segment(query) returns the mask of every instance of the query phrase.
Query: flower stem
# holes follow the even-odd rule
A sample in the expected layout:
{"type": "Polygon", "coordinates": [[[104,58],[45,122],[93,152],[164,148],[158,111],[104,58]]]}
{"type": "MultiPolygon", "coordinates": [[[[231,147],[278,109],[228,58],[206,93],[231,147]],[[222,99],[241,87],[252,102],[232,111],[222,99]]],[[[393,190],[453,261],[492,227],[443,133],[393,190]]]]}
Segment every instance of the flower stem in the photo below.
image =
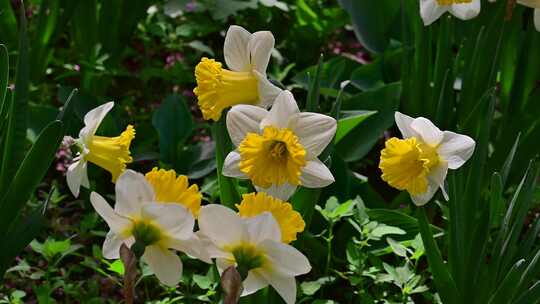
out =
{"type": "Polygon", "coordinates": [[[237,189],[236,182],[234,179],[222,175],[222,169],[226,155],[232,150],[232,145],[226,129],[225,120],[226,115],[225,112],[221,119],[212,125],[212,133],[216,146],[216,157],[217,175],[220,192],[220,202],[228,207],[233,208],[235,204],[240,202],[240,196],[237,189]]]}

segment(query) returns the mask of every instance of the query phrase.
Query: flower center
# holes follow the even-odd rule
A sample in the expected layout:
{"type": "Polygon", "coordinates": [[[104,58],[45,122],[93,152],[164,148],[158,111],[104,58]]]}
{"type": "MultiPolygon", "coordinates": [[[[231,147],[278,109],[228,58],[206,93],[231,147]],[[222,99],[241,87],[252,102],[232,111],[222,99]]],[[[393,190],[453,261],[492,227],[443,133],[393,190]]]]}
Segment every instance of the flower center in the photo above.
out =
{"type": "Polygon", "coordinates": [[[85,145],[89,152],[85,155],[85,159],[103,168],[112,174],[112,181],[115,182],[118,177],[126,168],[126,163],[130,163],[133,161],[129,149],[131,141],[135,138],[135,130],[132,125],[128,125],[125,131],[120,136],[112,137],[92,136],[85,145]]]}
{"type": "Polygon", "coordinates": [[[188,209],[196,219],[201,207],[201,203],[202,195],[199,191],[197,184],[189,185],[187,176],[183,175],[178,176],[174,170],[168,170],[153,168],[150,172],[146,173],[145,178],[153,187],[156,195],[156,201],[162,203],[175,203],[180,204],[188,209]]]}
{"type": "Polygon", "coordinates": [[[443,5],[461,4],[467,3],[471,3],[473,1],[471,0],[437,0],[437,3],[442,6],[443,5]]]}
{"type": "Polygon", "coordinates": [[[215,59],[202,58],[200,62],[195,69],[195,74],[197,85],[194,92],[198,99],[198,104],[202,112],[204,119],[217,121],[221,116],[222,111],[226,108],[238,104],[255,104],[259,101],[258,80],[251,72],[239,72],[223,69],[221,63],[214,60],[215,59]]]}
{"type": "Polygon", "coordinates": [[[232,254],[234,261],[237,265],[237,269],[240,274],[242,278],[246,278],[249,271],[253,269],[264,267],[266,262],[266,258],[264,252],[260,251],[255,245],[248,243],[241,243],[241,244],[224,249],[232,254]]]}
{"type": "Polygon", "coordinates": [[[254,217],[266,212],[270,212],[280,226],[282,242],[289,243],[297,239],[297,233],[301,233],[305,227],[305,223],[301,215],[297,211],[293,210],[292,205],[289,203],[273,197],[263,192],[257,193],[243,194],[241,203],[236,205],[239,211],[239,215],[244,218],[254,217]]]}
{"type": "Polygon", "coordinates": [[[433,167],[439,164],[440,160],[436,148],[428,145],[418,140],[414,137],[405,139],[392,138],[386,141],[385,147],[381,152],[381,158],[379,166],[383,173],[381,178],[391,186],[400,190],[405,190],[414,195],[425,193],[427,190],[427,176],[433,167]]]}
{"type": "Polygon", "coordinates": [[[306,164],[305,156],[306,152],[300,143],[297,136],[288,128],[278,129],[272,126],[268,126],[263,129],[263,134],[248,133],[239,146],[239,150],[241,158],[239,167],[241,171],[247,175],[255,185],[266,189],[272,185],[281,185],[286,182],[293,185],[300,185],[300,180],[301,170],[306,164]]]}
{"type": "Polygon", "coordinates": [[[126,231],[126,235],[134,237],[136,241],[147,246],[153,245],[161,241],[164,237],[159,227],[154,224],[150,221],[146,220],[135,220],[132,225],[128,231],[126,231]]]}

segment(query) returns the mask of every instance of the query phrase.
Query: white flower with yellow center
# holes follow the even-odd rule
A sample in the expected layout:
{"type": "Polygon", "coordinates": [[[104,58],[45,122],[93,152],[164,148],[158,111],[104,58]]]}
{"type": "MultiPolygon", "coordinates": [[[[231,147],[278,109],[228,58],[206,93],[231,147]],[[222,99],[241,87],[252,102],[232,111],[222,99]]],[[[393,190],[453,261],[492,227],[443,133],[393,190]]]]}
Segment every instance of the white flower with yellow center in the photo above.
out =
{"type": "Polygon", "coordinates": [[[263,191],[277,198],[287,200],[299,185],[309,188],[317,188],[324,187],[335,181],[329,169],[317,158],[333,138],[336,131],[336,120],[331,117],[316,113],[300,112],[292,94],[288,91],[283,91],[276,99],[270,112],[259,107],[247,105],[237,105],[230,110],[227,116],[227,128],[232,141],[237,148],[226,157],[223,168],[223,174],[230,177],[245,179],[250,179],[258,191],[263,191]]]}
{"type": "Polygon", "coordinates": [[[202,112],[204,119],[218,121],[223,110],[237,104],[250,104],[265,107],[269,107],[281,90],[272,84],[266,77],[266,71],[274,45],[274,38],[271,32],[265,31],[256,32],[252,34],[240,26],[232,25],[227,32],[224,44],[224,56],[228,69],[222,68],[222,63],[218,62],[213,59],[203,58],[196,67],[195,74],[197,85],[194,92],[198,99],[198,104],[202,112]]]}
{"type": "Polygon", "coordinates": [[[103,168],[111,173],[113,183],[126,168],[126,163],[132,162],[132,158],[129,150],[130,144],[135,136],[135,130],[130,124],[122,134],[116,137],[106,137],[94,135],[96,132],[105,116],[114,107],[114,102],[108,102],[88,112],[84,118],[85,127],[79,132],[79,138],[74,141],[80,150],[74,161],[69,167],[67,173],[67,183],[69,188],[75,197],[78,197],[81,185],[89,189],[89,183],[87,173],[87,162],[93,163],[103,168]]]}
{"type": "Polygon", "coordinates": [[[540,31],[540,0],[518,0],[517,3],[534,9],[534,24],[537,31],[540,31]]]}
{"type": "Polygon", "coordinates": [[[440,187],[443,192],[444,198],[449,199],[444,188],[444,183],[448,169],[458,169],[470,158],[474,150],[475,144],[474,140],[467,136],[448,131],[442,131],[426,118],[420,117],[414,119],[396,111],[395,116],[396,123],[404,138],[405,139],[392,138],[386,141],[385,148],[381,151],[381,155],[379,167],[382,172],[382,179],[396,189],[408,191],[414,203],[419,206],[426,204],[440,187]]]}
{"type": "Polygon", "coordinates": [[[277,291],[287,304],[295,303],[296,295],[296,284],[295,277],[309,272],[311,268],[309,261],[302,253],[293,247],[281,242],[280,227],[272,215],[266,212],[259,216],[247,219],[243,219],[231,210],[221,205],[213,204],[201,207],[199,221],[200,232],[208,243],[208,252],[211,257],[216,259],[216,263],[220,272],[234,265],[244,279],[242,296],[251,294],[262,288],[270,285],[277,291]]]}
{"type": "Polygon", "coordinates": [[[463,20],[468,20],[476,17],[480,13],[481,5],[481,0],[420,0],[420,12],[424,25],[428,26],[441,17],[445,12],[449,12],[456,17],[463,20]]]}
{"type": "Polygon", "coordinates": [[[170,286],[174,286],[180,281],[182,274],[182,264],[180,259],[170,248],[183,252],[207,262],[211,262],[199,239],[193,232],[195,220],[189,211],[179,204],[157,204],[152,186],[148,183],[143,175],[131,170],[128,170],[119,177],[115,187],[116,193],[116,203],[113,210],[103,197],[92,191],[90,198],[93,206],[97,212],[107,223],[110,228],[103,245],[103,256],[108,259],[118,259],[120,246],[124,243],[135,251],[133,244],[144,247],[143,259],[161,282],[170,286]]]}

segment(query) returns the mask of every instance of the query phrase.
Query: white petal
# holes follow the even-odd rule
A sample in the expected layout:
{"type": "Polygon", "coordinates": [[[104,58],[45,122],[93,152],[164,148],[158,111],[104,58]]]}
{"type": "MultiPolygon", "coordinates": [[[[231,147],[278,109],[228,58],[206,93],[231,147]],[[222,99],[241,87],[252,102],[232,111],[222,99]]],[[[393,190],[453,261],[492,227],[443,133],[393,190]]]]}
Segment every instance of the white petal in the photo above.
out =
{"type": "Polygon", "coordinates": [[[281,240],[281,231],[279,225],[276,220],[271,213],[265,212],[258,216],[245,219],[246,224],[249,237],[251,243],[257,244],[269,239],[278,242],[281,240]]]}
{"type": "Polygon", "coordinates": [[[318,158],[313,159],[315,160],[307,161],[306,166],[302,170],[302,174],[300,178],[302,186],[309,188],[322,188],[332,184],[335,180],[331,172],[318,158]]]}
{"type": "Polygon", "coordinates": [[[113,231],[109,231],[106,236],[105,240],[102,247],[103,257],[107,259],[118,259],[120,258],[119,251],[121,246],[124,241],[120,238],[118,234],[114,233],[113,231]]]}
{"type": "Polygon", "coordinates": [[[251,33],[250,33],[242,27],[235,25],[229,27],[226,35],[224,45],[224,53],[225,61],[229,69],[236,71],[249,71],[251,68],[250,60],[250,56],[248,50],[248,44],[251,37],[251,33]]]}
{"type": "Polygon", "coordinates": [[[225,251],[220,248],[208,237],[200,231],[197,231],[195,234],[198,238],[201,243],[201,244],[210,258],[221,258],[226,259],[231,258],[231,253],[225,251]]]}
{"type": "Polygon", "coordinates": [[[464,20],[468,20],[476,17],[480,13],[481,5],[480,0],[472,0],[472,2],[470,3],[452,4],[449,12],[458,18],[464,20]]]}
{"type": "Polygon", "coordinates": [[[263,249],[266,255],[269,260],[271,269],[276,272],[284,276],[296,276],[305,274],[311,271],[311,266],[308,259],[298,250],[292,246],[275,240],[265,240],[257,246],[262,249],[263,249]]]}
{"type": "Polygon", "coordinates": [[[447,163],[443,161],[437,167],[433,168],[427,177],[428,179],[428,188],[425,194],[417,195],[411,195],[412,199],[416,206],[421,206],[425,204],[430,201],[436,192],[439,188],[443,191],[443,195],[446,200],[448,200],[448,195],[444,188],[444,183],[446,178],[448,167],[447,163]]]}
{"type": "Polygon", "coordinates": [[[136,217],[140,214],[142,206],[147,203],[154,201],[155,195],[152,187],[143,175],[132,170],[127,170],[122,174],[121,174],[117,180],[115,187],[116,199],[115,211],[122,216],[131,217],[136,217]]]}
{"type": "Polygon", "coordinates": [[[540,8],[534,10],[534,22],[536,30],[540,32],[540,8]]]}
{"type": "Polygon", "coordinates": [[[179,257],[175,254],[169,250],[165,250],[156,245],[146,247],[145,252],[143,258],[157,278],[164,284],[168,286],[174,287],[180,282],[182,275],[182,263],[179,257]]]}
{"type": "Polygon", "coordinates": [[[280,186],[276,185],[272,185],[271,187],[267,188],[263,188],[256,186],[255,187],[258,193],[259,192],[264,192],[276,198],[278,198],[282,200],[287,200],[293,195],[296,190],[297,187],[288,183],[284,183],[284,184],[280,186]]]}
{"type": "Polygon", "coordinates": [[[216,260],[216,265],[221,276],[222,272],[231,266],[235,266],[235,264],[234,259],[219,258],[217,259],[216,260]]]}
{"type": "Polygon", "coordinates": [[[271,53],[274,47],[275,41],[274,37],[271,32],[267,31],[260,31],[252,34],[250,39],[248,43],[248,51],[250,52],[251,62],[253,69],[266,76],[266,70],[270,59],[271,53]]]}
{"type": "Polygon", "coordinates": [[[469,136],[463,135],[448,131],[444,131],[442,141],[438,149],[439,156],[443,158],[447,162],[450,169],[456,169],[462,166],[472,155],[474,151],[475,145],[475,141],[471,138],[469,136]]]}
{"type": "Polygon", "coordinates": [[[414,137],[418,136],[416,132],[412,129],[411,125],[414,120],[413,118],[407,115],[403,114],[399,112],[395,112],[395,120],[396,124],[400,131],[403,137],[403,138],[407,138],[414,137]]]}
{"type": "Polygon", "coordinates": [[[142,217],[153,221],[171,237],[181,240],[192,238],[195,221],[190,211],[183,206],[173,203],[150,203],[142,206],[142,217]]]}
{"type": "Polygon", "coordinates": [[[114,102],[108,102],[95,108],[90,111],[85,115],[84,119],[85,127],[80,131],[79,136],[84,142],[90,136],[95,134],[102,121],[107,114],[114,106],[114,102]]]}
{"type": "Polygon", "coordinates": [[[449,6],[442,6],[438,4],[436,0],[421,0],[420,5],[420,14],[425,26],[427,26],[431,24],[437,20],[443,14],[449,9],[449,6]]]}
{"type": "Polygon", "coordinates": [[[252,294],[261,289],[265,287],[269,284],[257,271],[258,270],[250,270],[247,277],[242,283],[243,287],[243,291],[241,296],[246,296],[252,294]]]}
{"type": "Polygon", "coordinates": [[[296,282],[294,277],[287,277],[281,276],[274,272],[261,272],[260,273],[278,293],[282,297],[286,304],[294,304],[296,300],[296,282]]]}
{"type": "Polygon", "coordinates": [[[232,141],[235,146],[239,145],[245,137],[247,133],[259,133],[259,126],[262,120],[268,115],[268,111],[257,106],[247,105],[235,105],[231,109],[227,114],[226,122],[228,132],[232,141]]]}
{"type": "Polygon", "coordinates": [[[299,138],[300,142],[307,152],[307,158],[312,159],[320,155],[320,154],[333,138],[336,132],[337,124],[336,120],[332,117],[316,113],[303,112],[296,116],[298,118],[292,121],[290,127],[294,133],[299,138]]]}
{"type": "Polygon", "coordinates": [[[429,120],[423,117],[415,118],[411,124],[411,128],[419,135],[424,142],[432,146],[436,146],[442,141],[443,137],[443,132],[437,127],[429,120]]]}
{"type": "Polygon", "coordinates": [[[258,80],[259,100],[258,106],[265,108],[272,106],[275,100],[283,90],[278,87],[269,81],[266,76],[254,70],[253,73],[258,80]]]}
{"type": "Polygon", "coordinates": [[[198,222],[201,232],[214,242],[217,246],[221,246],[239,243],[247,238],[247,231],[243,220],[232,210],[222,205],[215,204],[211,204],[202,207],[199,214],[198,222]]]}
{"type": "Polygon", "coordinates": [[[288,127],[290,119],[294,116],[300,112],[297,104],[291,92],[285,90],[280,93],[276,99],[267,117],[264,118],[261,123],[261,129],[268,125],[273,126],[279,128],[284,128],[288,127]]]}
{"type": "Polygon", "coordinates": [[[117,214],[105,200],[102,196],[95,192],[91,192],[90,199],[91,203],[96,211],[105,221],[108,225],[112,231],[118,234],[122,233],[125,229],[131,225],[131,221],[117,214]]]}
{"type": "Polygon", "coordinates": [[[204,262],[209,263],[213,263],[206,247],[206,243],[205,243],[194,233],[190,238],[181,240],[174,239],[170,241],[167,245],[171,248],[185,253],[192,257],[196,258],[204,262]]]}
{"type": "Polygon", "coordinates": [[[78,197],[80,192],[80,186],[83,185],[89,188],[88,182],[87,171],[87,163],[83,158],[69,165],[66,176],[68,186],[74,197],[78,197]]]}
{"type": "Polygon", "coordinates": [[[235,151],[231,151],[227,156],[224,162],[222,173],[225,176],[242,179],[247,179],[247,177],[244,173],[240,171],[239,166],[241,158],[240,154],[235,151]]]}

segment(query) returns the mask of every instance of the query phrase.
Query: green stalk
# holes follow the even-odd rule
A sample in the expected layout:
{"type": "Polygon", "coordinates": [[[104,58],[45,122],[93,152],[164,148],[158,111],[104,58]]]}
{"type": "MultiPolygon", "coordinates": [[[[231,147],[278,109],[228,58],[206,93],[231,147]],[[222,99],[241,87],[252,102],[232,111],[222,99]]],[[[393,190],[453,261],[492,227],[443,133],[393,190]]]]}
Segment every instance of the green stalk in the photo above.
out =
{"type": "Polygon", "coordinates": [[[228,135],[225,122],[226,113],[225,112],[220,120],[213,124],[212,129],[212,133],[216,146],[216,157],[217,175],[220,192],[220,203],[230,208],[234,208],[235,204],[240,202],[240,195],[238,191],[237,184],[235,180],[222,174],[222,170],[225,158],[232,149],[232,144],[228,135]]]}

